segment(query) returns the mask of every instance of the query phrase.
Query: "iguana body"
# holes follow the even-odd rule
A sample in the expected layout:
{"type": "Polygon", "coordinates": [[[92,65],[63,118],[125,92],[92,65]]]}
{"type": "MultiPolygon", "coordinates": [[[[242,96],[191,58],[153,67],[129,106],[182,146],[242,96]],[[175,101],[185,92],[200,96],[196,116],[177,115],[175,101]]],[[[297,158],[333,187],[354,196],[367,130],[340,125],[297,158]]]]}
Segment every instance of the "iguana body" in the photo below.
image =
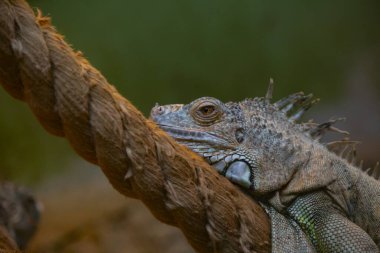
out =
{"type": "MultiPolygon", "coordinates": [[[[157,106],[153,108],[151,116],[160,126],[177,140],[202,156],[223,175],[249,191],[260,200],[279,213],[275,215],[269,213],[271,218],[275,217],[277,224],[283,224],[282,213],[289,224],[285,224],[291,233],[296,233],[298,228],[289,229],[290,218],[295,221],[307,235],[312,245],[305,251],[292,247],[292,251],[283,250],[283,252],[312,252],[315,248],[316,252],[379,252],[380,244],[380,182],[362,171],[331,151],[318,141],[318,137],[327,129],[331,128],[332,121],[319,125],[312,123],[299,124],[295,122],[312,103],[310,97],[297,93],[274,104],[270,104],[269,97],[248,99],[238,103],[223,103],[213,98],[200,98],[187,105],[179,105],[157,106]],[[291,118],[287,117],[287,113],[296,106],[301,107],[291,118]]],[[[281,234],[281,230],[275,228],[273,232],[281,234]]],[[[297,243],[291,240],[290,244],[297,243]]]]}

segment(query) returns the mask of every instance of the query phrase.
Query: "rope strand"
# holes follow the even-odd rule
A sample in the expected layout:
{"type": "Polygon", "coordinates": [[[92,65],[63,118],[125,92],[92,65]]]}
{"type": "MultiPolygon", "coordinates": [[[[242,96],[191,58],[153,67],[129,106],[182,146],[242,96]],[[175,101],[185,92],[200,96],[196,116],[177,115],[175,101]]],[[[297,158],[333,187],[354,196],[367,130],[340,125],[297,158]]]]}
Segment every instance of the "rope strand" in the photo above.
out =
{"type": "Polygon", "coordinates": [[[152,122],[148,120],[127,100],[120,95],[112,85],[78,53],[73,51],[51,24],[49,18],[43,17],[39,11],[36,16],[24,0],[0,0],[0,82],[7,92],[15,98],[26,102],[47,131],[58,136],[64,136],[79,155],[91,163],[98,164],[115,189],[126,196],[137,198],[143,201],[157,219],[180,228],[194,249],[200,252],[270,252],[269,220],[261,207],[220,175],[199,157],[186,148],[178,144],[152,122]]]}

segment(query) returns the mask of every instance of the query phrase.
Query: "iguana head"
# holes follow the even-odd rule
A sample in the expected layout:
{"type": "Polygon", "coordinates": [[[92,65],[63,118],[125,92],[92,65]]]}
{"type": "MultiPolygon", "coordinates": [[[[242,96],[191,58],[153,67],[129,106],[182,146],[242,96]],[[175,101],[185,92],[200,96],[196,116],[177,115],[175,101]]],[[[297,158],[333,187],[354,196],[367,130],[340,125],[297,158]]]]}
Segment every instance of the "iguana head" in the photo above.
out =
{"type": "Polygon", "coordinates": [[[157,105],[152,109],[151,118],[165,131],[177,140],[205,158],[207,162],[232,181],[246,188],[251,188],[253,184],[254,171],[262,161],[280,162],[289,158],[285,157],[295,151],[295,145],[291,138],[294,127],[294,120],[300,117],[310,104],[310,96],[304,96],[301,92],[290,96],[274,104],[269,103],[269,96],[262,98],[247,99],[238,103],[232,102],[224,103],[217,99],[209,97],[200,98],[186,105],[178,104],[161,106],[157,105]],[[286,113],[297,104],[302,104],[308,101],[307,105],[301,106],[299,111],[294,114],[292,118],[288,118],[286,113]],[[276,161],[273,160],[276,155],[276,161]]]}
{"type": "Polygon", "coordinates": [[[242,176],[250,182],[250,166],[253,166],[255,160],[251,160],[249,152],[245,153],[243,147],[247,141],[246,136],[244,113],[239,103],[223,103],[217,99],[209,97],[202,97],[186,105],[174,104],[176,105],[157,106],[152,109],[151,117],[163,130],[167,132],[179,142],[185,145],[197,153],[205,158],[207,162],[211,164],[222,174],[226,175],[227,169],[236,167],[243,173],[242,176]]]}

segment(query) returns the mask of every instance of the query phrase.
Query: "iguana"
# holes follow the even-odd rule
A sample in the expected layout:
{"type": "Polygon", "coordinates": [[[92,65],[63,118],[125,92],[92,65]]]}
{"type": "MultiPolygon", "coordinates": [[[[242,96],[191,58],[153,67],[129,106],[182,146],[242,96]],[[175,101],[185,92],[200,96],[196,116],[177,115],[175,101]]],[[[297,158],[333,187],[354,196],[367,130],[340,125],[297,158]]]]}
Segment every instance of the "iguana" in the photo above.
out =
{"type": "MultiPolygon", "coordinates": [[[[151,117],[163,130],[167,132],[179,142],[185,145],[200,155],[220,173],[243,188],[264,204],[272,220],[272,252],[379,252],[380,244],[380,183],[378,170],[370,175],[340,156],[329,150],[330,145],[320,143],[320,137],[329,129],[339,131],[333,126],[335,119],[319,125],[313,122],[297,123],[303,113],[315,103],[311,95],[306,96],[301,93],[295,93],[272,104],[271,101],[273,86],[270,85],[267,95],[262,98],[247,99],[237,103],[233,102],[223,103],[217,99],[209,97],[200,98],[186,105],[178,104],[162,106],[157,105],[152,109],[151,117]],[[277,237],[284,241],[290,236],[286,246],[276,242],[277,237]],[[306,240],[302,234],[307,234],[306,240]]],[[[331,146],[348,143],[343,141],[333,143],[331,146]]]]}
{"type": "Polygon", "coordinates": [[[23,250],[35,232],[40,219],[40,214],[42,205],[24,188],[20,187],[8,182],[0,182],[0,235],[0,240],[5,240],[11,242],[10,239],[14,241],[19,249],[23,250]]]}

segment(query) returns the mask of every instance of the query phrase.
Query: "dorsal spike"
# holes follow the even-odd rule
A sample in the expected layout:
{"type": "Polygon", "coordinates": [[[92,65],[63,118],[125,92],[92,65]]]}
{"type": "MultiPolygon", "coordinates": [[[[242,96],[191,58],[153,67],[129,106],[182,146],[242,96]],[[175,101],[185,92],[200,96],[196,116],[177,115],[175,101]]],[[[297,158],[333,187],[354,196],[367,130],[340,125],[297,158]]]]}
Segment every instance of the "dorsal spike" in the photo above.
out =
{"type": "Polygon", "coordinates": [[[325,145],[330,149],[328,150],[333,150],[340,149],[345,146],[350,145],[358,144],[361,143],[357,141],[353,141],[346,139],[342,139],[342,140],[330,142],[325,145]]]}
{"type": "Polygon", "coordinates": [[[362,170],[363,170],[363,166],[364,162],[362,159],[359,163],[358,167],[362,170]]]}
{"type": "Polygon", "coordinates": [[[307,101],[311,99],[313,95],[311,94],[307,95],[305,95],[294,98],[287,106],[282,109],[282,112],[286,114],[289,112],[294,108],[298,106],[301,106],[301,108],[303,104],[307,104],[307,101]]]}
{"type": "Polygon", "coordinates": [[[379,161],[378,161],[375,166],[373,170],[373,176],[375,179],[379,179],[380,177],[380,170],[379,161]]]}
{"type": "Polygon", "coordinates": [[[320,99],[316,99],[312,100],[306,100],[302,105],[301,103],[301,108],[294,114],[291,116],[290,116],[289,120],[293,121],[297,121],[302,117],[304,113],[308,110],[315,104],[320,101],[318,100],[320,99]]]}
{"type": "Polygon", "coordinates": [[[291,109],[292,111],[293,106],[294,108],[294,103],[291,103],[289,104],[285,107],[282,109],[282,112],[286,113],[285,114],[289,112],[291,109]]]}
{"type": "Polygon", "coordinates": [[[355,143],[352,147],[351,156],[349,162],[350,164],[355,165],[357,160],[357,153],[356,146],[355,143]]]}
{"type": "Polygon", "coordinates": [[[267,92],[265,96],[265,99],[267,103],[271,103],[270,102],[273,96],[274,85],[274,81],[273,78],[270,78],[269,81],[267,92]]]}
{"type": "Polygon", "coordinates": [[[344,154],[346,151],[348,147],[348,145],[344,146],[343,148],[338,155],[344,159],[344,154]]]}
{"type": "Polygon", "coordinates": [[[331,119],[328,121],[324,123],[322,123],[311,129],[309,132],[312,137],[316,138],[320,136],[322,136],[328,131],[336,132],[341,134],[348,135],[349,135],[349,132],[342,130],[332,126],[334,124],[339,121],[342,121],[346,119],[344,118],[339,118],[335,119],[331,119]]]}
{"type": "Polygon", "coordinates": [[[351,148],[352,147],[347,147],[347,151],[343,158],[350,163],[351,157],[352,159],[353,151],[351,148]]]}
{"type": "Polygon", "coordinates": [[[368,167],[370,168],[368,168],[365,170],[363,171],[370,176],[372,175],[372,168],[368,167]]]}
{"type": "Polygon", "coordinates": [[[291,121],[298,121],[303,115],[306,111],[306,109],[304,108],[302,108],[299,110],[288,119],[291,121]]]}
{"type": "Polygon", "coordinates": [[[313,118],[312,120],[311,118],[310,120],[306,122],[300,123],[300,125],[302,128],[304,132],[310,133],[311,129],[312,129],[318,126],[319,124],[314,122],[313,118]]]}
{"type": "Polygon", "coordinates": [[[304,96],[304,94],[303,92],[300,92],[292,94],[287,97],[283,98],[278,101],[274,103],[275,106],[280,109],[284,107],[290,103],[294,103],[292,102],[301,98],[300,97],[304,96]]]}
{"type": "Polygon", "coordinates": [[[329,130],[333,132],[339,133],[345,135],[350,135],[350,133],[348,131],[342,130],[338,128],[334,127],[330,127],[329,130]]]}

